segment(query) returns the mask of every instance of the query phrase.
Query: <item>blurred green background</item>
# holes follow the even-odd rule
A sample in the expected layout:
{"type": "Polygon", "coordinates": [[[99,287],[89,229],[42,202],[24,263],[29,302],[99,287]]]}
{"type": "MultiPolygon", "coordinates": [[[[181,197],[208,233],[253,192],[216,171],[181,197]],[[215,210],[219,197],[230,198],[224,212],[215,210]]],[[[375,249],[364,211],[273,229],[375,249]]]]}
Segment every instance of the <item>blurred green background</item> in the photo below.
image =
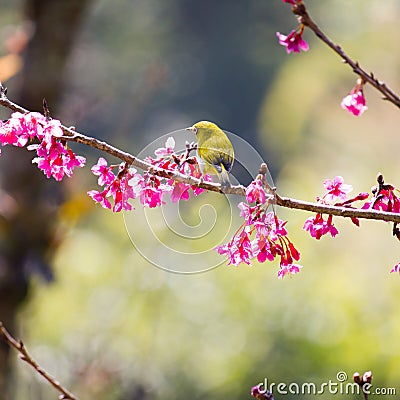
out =
{"type": "MultiPolygon", "coordinates": [[[[400,322],[396,309],[400,297],[398,277],[388,273],[400,259],[399,245],[391,235],[391,225],[362,220],[360,230],[348,221],[334,220],[341,234],[335,239],[325,237],[318,243],[301,229],[309,213],[279,208],[279,217],[287,220],[291,239],[301,251],[302,272],[292,279],[277,280],[277,263],[234,268],[223,266],[206,273],[189,276],[168,273],[149,264],[132,245],[125,230],[123,218],[93,205],[84,193],[97,186],[90,170],[100,153],[77,145],[74,149],[88,157],[88,167],[78,172],[65,184],[66,200],[57,212],[57,229],[62,237],[52,259],[53,280],[47,283],[39,274],[30,274],[28,296],[18,312],[18,333],[39,362],[82,399],[247,399],[251,387],[267,378],[269,382],[335,382],[338,371],[345,371],[350,379],[354,371],[373,370],[375,386],[400,388],[400,322]]],[[[308,53],[289,55],[277,44],[276,31],[287,33],[297,24],[288,6],[279,0],[215,1],[165,0],[92,0],[87,7],[66,64],[65,81],[54,116],[84,132],[135,154],[158,137],[202,119],[212,120],[251,143],[267,162],[280,194],[310,201],[323,192],[322,180],[339,175],[354,186],[354,193],[369,191],[380,171],[390,183],[398,184],[399,113],[368,86],[364,89],[369,110],[359,119],[340,109],[340,100],[353,88],[356,78],[341,60],[307,31],[304,35],[311,48],[308,53]]],[[[319,26],[367,69],[400,92],[398,29],[400,3],[395,0],[334,0],[305,2],[319,26]]],[[[12,399],[54,399],[56,393],[15,357],[12,399]]],[[[1,2],[0,29],[3,56],[7,55],[6,39],[24,20],[23,1],[1,2]]],[[[21,84],[20,72],[4,78],[11,100],[21,84]]],[[[234,209],[233,224],[241,224],[234,209]]],[[[213,199],[216,210],[224,200],[213,199]]],[[[7,110],[0,110],[2,119],[8,116],[7,110]]],[[[332,398],[333,394],[324,393],[320,398],[332,398]]],[[[276,398],[298,398],[276,394],[276,398]]],[[[37,92],[39,103],[44,94],[37,92]]],[[[148,247],[155,246],[150,237],[148,247]]]]}

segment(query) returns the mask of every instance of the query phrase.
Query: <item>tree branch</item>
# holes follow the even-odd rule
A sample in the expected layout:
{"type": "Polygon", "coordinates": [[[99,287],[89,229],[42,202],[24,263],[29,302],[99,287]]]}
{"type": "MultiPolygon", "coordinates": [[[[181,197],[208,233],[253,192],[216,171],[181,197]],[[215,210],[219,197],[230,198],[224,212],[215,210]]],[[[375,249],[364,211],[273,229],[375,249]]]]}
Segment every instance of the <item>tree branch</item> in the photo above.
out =
{"type": "Polygon", "coordinates": [[[370,84],[380,92],[382,93],[383,99],[387,100],[399,108],[400,108],[400,97],[388,87],[385,83],[381,82],[375,77],[373,73],[368,73],[360,66],[358,62],[353,61],[343,50],[340,46],[334,43],[317,25],[310,16],[304,3],[300,2],[293,6],[292,9],[293,13],[298,17],[299,22],[312,30],[318,38],[326,44],[336,53],[341,57],[343,61],[351,67],[354,73],[361,77],[362,80],[370,84]]]}
{"type": "MultiPolygon", "coordinates": [[[[140,159],[129,153],[123,151],[105,142],[92,137],[87,136],[76,131],[75,129],[62,126],[65,137],[62,138],[65,140],[84,144],[116,157],[130,165],[132,165],[144,171],[148,171],[154,175],[155,175],[197,186],[206,190],[228,194],[239,195],[244,195],[244,187],[240,185],[228,188],[223,192],[219,183],[205,182],[199,179],[185,175],[181,173],[158,168],[145,161],[140,159]]],[[[1,83],[0,85],[0,105],[1,105],[15,112],[26,113],[30,112],[30,111],[9,100],[6,95],[6,91],[1,89],[1,83]]]]}
{"type": "Polygon", "coordinates": [[[20,340],[17,341],[5,328],[0,320],[0,332],[8,344],[19,352],[20,358],[28,364],[39,374],[53,386],[57,391],[61,393],[60,400],[78,400],[78,398],[65,388],[51,375],[42,367],[31,357],[22,341],[20,340]]]}
{"type": "Polygon", "coordinates": [[[335,216],[365,219],[371,219],[397,223],[400,222],[400,214],[371,209],[359,209],[344,207],[327,205],[288,198],[277,195],[276,204],[283,207],[324,214],[329,214],[335,216]]]}
{"type": "MultiPolygon", "coordinates": [[[[78,132],[73,128],[62,126],[64,135],[63,139],[69,141],[83,144],[97,149],[103,152],[111,155],[125,162],[151,174],[196,186],[211,191],[233,195],[245,196],[245,189],[242,185],[232,186],[221,191],[221,185],[217,183],[208,182],[185,175],[177,171],[171,171],[154,166],[147,162],[138,158],[131,154],[123,151],[105,142],[78,132]]],[[[306,211],[343,217],[350,217],[364,219],[380,220],[397,223],[400,223],[400,214],[370,209],[368,210],[326,205],[293,199],[288,197],[281,197],[273,191],[276,204],[282,207],[302,210],[306,211]]],[[[0,86],[0,105],[1,105],[15,112],[28,113],[30,111],[10,101],[6,95],[6,90],[0,86]]]]}

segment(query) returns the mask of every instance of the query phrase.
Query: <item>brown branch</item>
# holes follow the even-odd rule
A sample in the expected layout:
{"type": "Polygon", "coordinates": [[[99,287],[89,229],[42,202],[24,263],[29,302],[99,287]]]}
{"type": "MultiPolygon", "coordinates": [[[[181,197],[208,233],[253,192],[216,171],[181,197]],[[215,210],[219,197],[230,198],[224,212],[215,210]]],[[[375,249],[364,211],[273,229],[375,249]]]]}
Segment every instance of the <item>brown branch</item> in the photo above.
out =
{"type": "MultiPolygon", "coordinates": [[[[241,185],[233,186],[226,188],[222,192],[220,184],[211,182],[204,182],[203,180],[188,176],[176,171],[171,171],[156,167],[145,161],[140,159],[129,153],[123,151],[105,142],[92,137],[87,136],[76,131],[72,128],[62,126],[65,135],[64,139],[70,141],[84,144],[116,157],[130,165],[133,165],[141,170],[146,171],[158,176],[174,180],[196,186],[211,191],[234,195],[245,196],[245,188],[241,185]]],[[[344,207],[324,205],[280,196],[273,191],[276,204],[283,207],[343,217],[351,217],[355,218],[380,220],[397,223],[400,223],[400,214],[370,209],[371,210],[353,209],[344,207]]],[[[26,113],[30,111],[10,101],[7,97],[5,91],[0,89],[0,105],[16,112],[26,113]]]]}
{"type": "MultiPolygon", "coordinates": [[[[84,144],[116,157],[130,165],[132,165],[144,171],[148,171],[155,175],[196,186],[211,191],[236,195],[244,195],[244,187],[240,185],[228,188],[223,191],[221,189],[221,185],[213,182],[205,182],[200,179],[187,176],[179,172],[171,171],[156,167],[151,164],[117,148],[105,142],[92,137],[87,136],[76,131],[72,128],[62,126],[63,131],[65,136],[62,138],[65,140],[84,144]]],[[[2,90],[0,85],[0,105],[1,105],[15,112],[26,113],[30,112],[30,111],[14,103],[7,98],[5,90],[2,90]]]]}
{"type": "Polygon", "coordinates": [[[326,205],[283,197],[277,195],[276,202],[277,205],[287,208],[297,209],[306,211],[343,217],[378,220],[390,222],[400,222],[400,214],[371,209],[358,209],[336,206],[326,205]]]}
{"type": "Polygon", "coordinates": [[[293,13],[298,16],[299,22],[312,30],[319,39],[320,39],[342,58],[342,60],[352,68],[353,72],[360,76],[363,81],[369,83],[383,95],[383,99],[387,100],[399,108],[400,108],[400,97],[388,87],[385,83],[381,82],[375,77],[373,73],[368,73],[360,66],[358,62],[353,61],[343,50],[340,46],[334,43],[318,26],[311,18],[303,2],[300,2],[292,7],[293,13]]]}
{"type": "Polygon", "coordinates": [[[28,352],[25,346],[21,340],[17,340],[8,332],[0,320],[0,332],[8,344],[19,352],[20,358],[28,364],[39,374],[53,386],[57,391],[61,393],[60,399],[65,400],[78,400],[78,398],[65,388],[51,375],[32,358],[28,352]]]}

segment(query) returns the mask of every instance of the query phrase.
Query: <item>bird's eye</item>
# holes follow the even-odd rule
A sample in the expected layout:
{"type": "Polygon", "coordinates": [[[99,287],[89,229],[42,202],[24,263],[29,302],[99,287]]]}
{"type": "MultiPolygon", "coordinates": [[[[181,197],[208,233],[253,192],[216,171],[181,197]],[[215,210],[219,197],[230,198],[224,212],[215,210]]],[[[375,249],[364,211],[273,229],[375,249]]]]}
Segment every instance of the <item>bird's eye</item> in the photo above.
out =
{"type": "Polygon", "coordinates": [[[194,134],[196,134],[198,130],[196,127],[192,126],[185,129],[193,133],[194,134]]]}

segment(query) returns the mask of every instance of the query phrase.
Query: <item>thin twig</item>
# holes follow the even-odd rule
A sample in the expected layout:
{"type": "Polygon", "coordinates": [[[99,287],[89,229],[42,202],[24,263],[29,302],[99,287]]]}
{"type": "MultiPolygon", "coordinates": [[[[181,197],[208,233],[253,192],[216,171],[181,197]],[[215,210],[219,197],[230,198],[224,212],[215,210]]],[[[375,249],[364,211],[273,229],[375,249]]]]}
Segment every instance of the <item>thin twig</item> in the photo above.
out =
{"type": "Polygon", "coordinates": [[[360,66],[358,62],[353,61],[343,50],[340,46],[334,43],[317,25],[310,16],[304,3],[300,2],[292,7],[293,12],[298,18],[299,22],[312,30],[318,38],[322,40],[326,44],[336,53],[341,57],[341,59],[351,67],[354,73],[361,77],[364,82],[367,82],[379,91],[383,95],[383,99],[387,100],[399,108],[400,108],[400,97],[388,87],[385,83],[381,82],[375,77],[373,73],[368,73],[360,66]]]}
{"type": "MultiPolygon", "coordinates": [[[[62,126],[64,134],[64,140],[80,143],[84,144],[116,157],[125,162],[151,174],[163,177],[195,186],[211,191],[233,195],[245,196],[245,188],[241,185],[233,186],[226,188],[222,192],[220,183],[206,182],[200,179],[185,175],[177,171],[171,171],[156,167],[151,164],[98,139],[84,135],[71,128],[62,126]]],[[[344,217],[379,220],[400,223],[400,214],[396,213],[374,210],[352,209],[344,207],[324,205],[280,196],[276,194],[276,204],[283,207],[344,217]]],[[[0,90],[0,105],[1,105],[15,112],[28,113],[29,111],[9,100],[5,94],[5,90],[0,90]]]]}
{"type": "Polygon", "coordinates": [[[60,399],[65,400],[78,400],[78,398],[68,390],[64,387],[51,375],[32,358],[28,352],[25,346],[21,340],[16,340],[6,329],[0,320],[0,332],[3,336],[8,344],[19,352],[20,358],[28,364],[39,374],[53,386],[57,391],[61,393],[60,399]]]}

